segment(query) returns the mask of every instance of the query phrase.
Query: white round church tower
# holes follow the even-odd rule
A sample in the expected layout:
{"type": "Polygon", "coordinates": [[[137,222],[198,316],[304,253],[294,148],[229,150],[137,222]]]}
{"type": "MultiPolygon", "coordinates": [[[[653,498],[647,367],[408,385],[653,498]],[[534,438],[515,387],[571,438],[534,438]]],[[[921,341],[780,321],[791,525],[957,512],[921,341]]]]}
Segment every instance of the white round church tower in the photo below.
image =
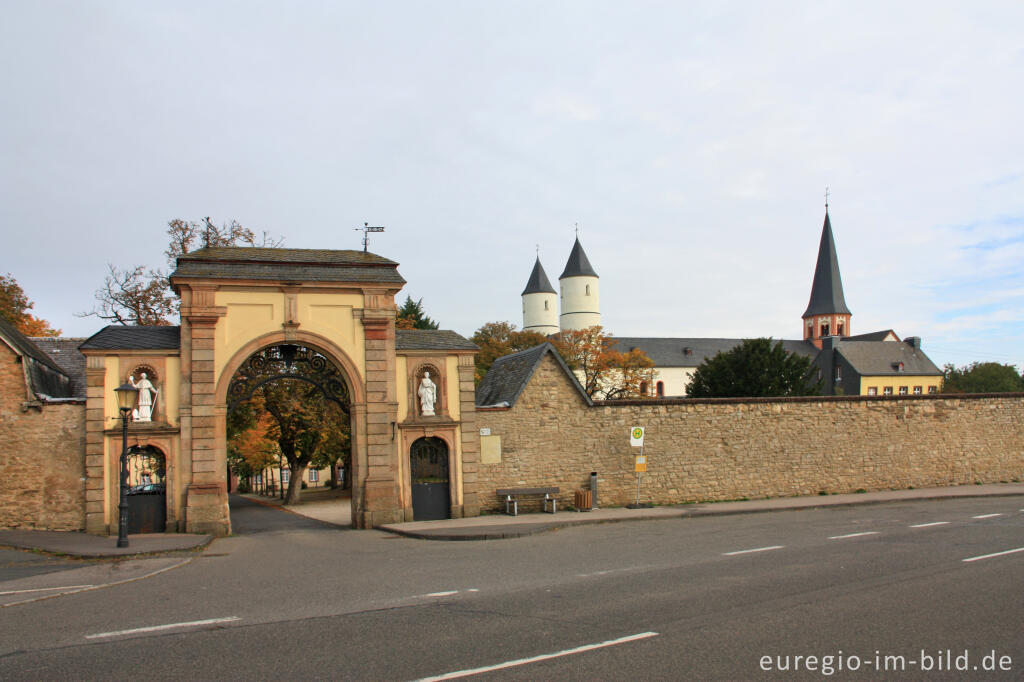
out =
{"type": "Polygon", "coordinates": [[[561,305],[560,326],[561,330],[580,330],[592,326],[601,324],[599,300],[599,278],[590,263],[577,236],[566,266],[559,279],[561,292],[561,305]]]}
{"type": "Polygon", "coordinates": [[[549,280],[539,260],[538,256],[529,280],[522,293],[523,313],[523,331],[534,331],[546,335],[556,334],[559,330],[558,321],[558,300],[556,292],[549,280]]]}

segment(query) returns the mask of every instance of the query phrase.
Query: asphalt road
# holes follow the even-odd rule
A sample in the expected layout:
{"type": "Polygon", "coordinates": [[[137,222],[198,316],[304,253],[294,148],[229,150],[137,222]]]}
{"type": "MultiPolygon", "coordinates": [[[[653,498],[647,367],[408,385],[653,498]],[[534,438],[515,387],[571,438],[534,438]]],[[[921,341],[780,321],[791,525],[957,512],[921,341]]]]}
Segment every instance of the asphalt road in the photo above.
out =
{"type": "Polygon", "coordinates": [[[586,526],[513,540],[460,543],[420,541],[375,532],[345,530],[251,503],[232,507],[237,536],[215,541],[198,559],[152,578],[0,610],[0,679],[416,679],[496,666],[476,679],[1024,679],[1024,498],[996,498],[917,502],[849,508],[586,526]]]}

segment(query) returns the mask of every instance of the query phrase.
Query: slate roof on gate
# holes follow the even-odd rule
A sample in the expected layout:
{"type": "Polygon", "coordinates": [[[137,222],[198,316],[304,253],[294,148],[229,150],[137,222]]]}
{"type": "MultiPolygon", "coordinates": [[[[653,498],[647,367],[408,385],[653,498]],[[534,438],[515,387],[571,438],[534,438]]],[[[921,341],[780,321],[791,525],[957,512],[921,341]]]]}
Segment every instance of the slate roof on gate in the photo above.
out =
{"type": "Polygon", "coordinates": [[[87,339],[78,347],[82,350],[180,350],[180,326],[141,326],[109,325],[87,339]]]}
{"type": "Polygon", "coordinates": [[[178,257],[176,270],[171,274],[170,278],[181,278],[306,281],[311,282],[361,282],[405,284],[397,269],[398,263],[373,253],[353,250],[332,250],[243,247],[205,247],[178,257]]]}
{"type": "Polygon", "coordinates": [[[21,357],[27,372],[29,387],[40,399],[71,399],[75,398],[71,377],[49,356],[30,339],[23,334],[8,320],[0,314],[0,339],[7,343],[17,355],[21,357]]]}
{"type": "Polygon", "coordinates": [[[416,329],[410,330],[396,329],[395,345],[396,351],[401,350],[478,350],[477,345],[452,330],[424,330],[416,329]]]}
{"type": "Polygon", "coordinates": [[[532,348],[498,358],[493,364],[477,388],[475,401],[476,407],[513,407],[545,356],[550,353],[568,377],[587,405],[594,405],[575,376],[557,352],[552,344],[546,342],[532,348]]]}
{"type": "MultiPolygon", "coordinates": [[[[697,367],[704,361],[713,357],[720,352],[726,352],[741,344],[745,339],[725,338],[643,337],[612,337],[618,351],[626,353],[635,348],[644,351],[657,367],[697,367]]],[[[819,351],[812,343],[800,340],[781,340],[783,347],[786,351],[811,358],[816,357],[819,351]]],[[[772,340],[774,345],[778,340],[772,340]]]]}

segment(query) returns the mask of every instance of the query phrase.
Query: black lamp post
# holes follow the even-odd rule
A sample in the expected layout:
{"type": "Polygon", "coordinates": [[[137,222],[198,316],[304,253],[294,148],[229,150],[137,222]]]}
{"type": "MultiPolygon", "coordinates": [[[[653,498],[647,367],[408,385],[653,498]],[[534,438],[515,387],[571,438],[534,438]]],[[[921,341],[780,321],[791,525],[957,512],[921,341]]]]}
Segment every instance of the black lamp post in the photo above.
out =
{"type": "Polygon", "coordinates": [[[117,547],[127,547],[129,543],[127,537],[127,506],[128,478],[127,453],[127,431],[132,411],[135,405],[138,389],[128,381],[115,389],[118,405],[122,420],[123,428],[122,452],[120,458],[120,484],[119,517],[119,531],[117,543],[117,547]]]}

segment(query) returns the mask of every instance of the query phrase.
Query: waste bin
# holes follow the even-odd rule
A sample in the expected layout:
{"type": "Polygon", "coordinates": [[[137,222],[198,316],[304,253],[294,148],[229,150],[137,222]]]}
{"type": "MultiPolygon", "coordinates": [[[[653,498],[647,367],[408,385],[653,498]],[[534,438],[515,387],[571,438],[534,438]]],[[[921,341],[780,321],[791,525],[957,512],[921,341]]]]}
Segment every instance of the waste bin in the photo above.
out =
{"type": "Polygon", "coordinates": [[[577,511],[590,511],[592,506],[591,502],[592,500],[592,491],[584,489],[580,489],[574,492],[574,506],[577,511]]]}

